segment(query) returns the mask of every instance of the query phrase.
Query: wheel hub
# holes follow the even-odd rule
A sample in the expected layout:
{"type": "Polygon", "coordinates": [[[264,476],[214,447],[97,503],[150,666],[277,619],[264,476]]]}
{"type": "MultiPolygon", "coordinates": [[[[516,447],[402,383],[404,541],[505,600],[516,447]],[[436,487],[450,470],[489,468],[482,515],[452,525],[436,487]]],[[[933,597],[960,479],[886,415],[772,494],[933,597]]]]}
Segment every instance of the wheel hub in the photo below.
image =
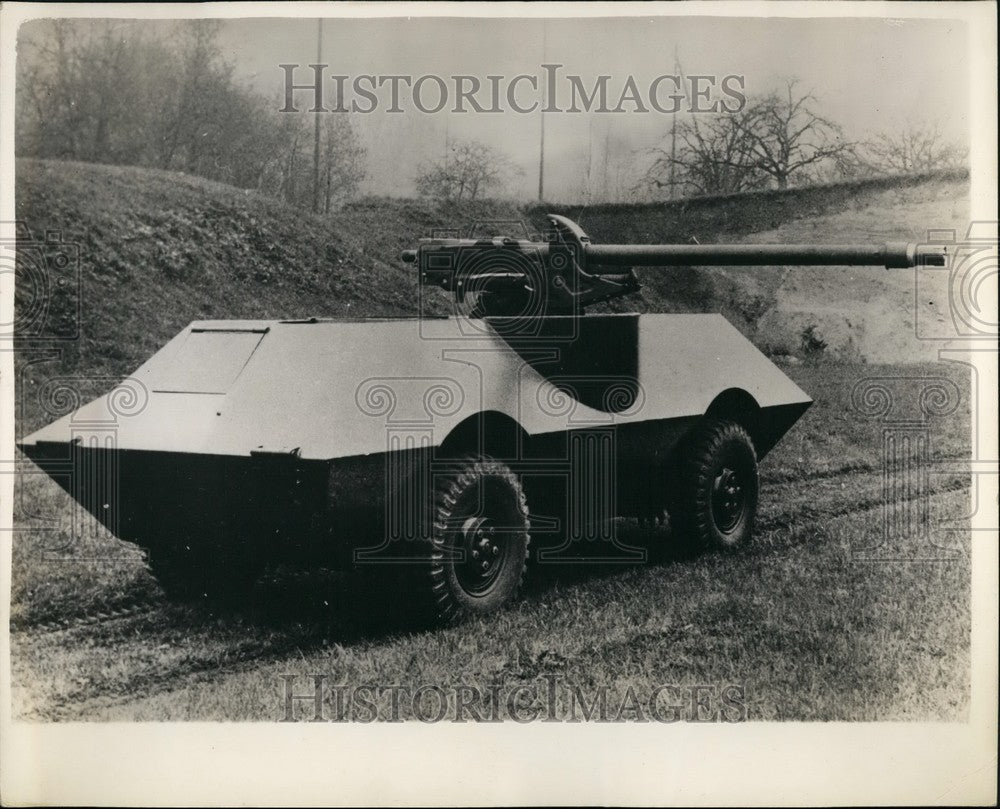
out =
{"type": "Polygon", "coordinates": [[[491,522],[489,518],[480,516],[467,518],[462,525],[459,538],[465,559],[456,565],[456,574],[463,588],[469,593],[480,593],[491,587],[497,577],[502,566],[503,555],[503,535],[491,522]]]}
{"type": "Polygon", "coordinates": [[[743,516],[746,500],[743,482],[739,474],[735,470],[724,466],[713,482],[712,497],[712,509],[717,528],[724,533],[730,532],[736,528],[743,516]]]}

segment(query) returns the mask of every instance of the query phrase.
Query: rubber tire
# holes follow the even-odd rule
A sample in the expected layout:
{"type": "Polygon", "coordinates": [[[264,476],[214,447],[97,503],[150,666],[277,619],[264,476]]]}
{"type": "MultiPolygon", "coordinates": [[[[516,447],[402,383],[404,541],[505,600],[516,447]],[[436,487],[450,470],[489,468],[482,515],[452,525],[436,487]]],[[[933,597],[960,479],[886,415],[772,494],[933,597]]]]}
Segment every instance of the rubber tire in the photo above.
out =
{"type": "Polygon", "coordinates": [[[422,600],[436,623],[455,623],[469,617],[496,611],[516,599],[523,582],[530,545],[529,514],[525,493],[519,479],[505,463],[486,456],[479,458],[468,456],[458,460],[457,472],[437,482],[433,503],[433,524],[430,531],[429,562],[417,584],[417,598],[422,600]],[[504,539],[507,545],[496,579],[487,591],[479,595],[469,593],[461,584],[456,568],[455,554],[450,552],[457,538],[453,527],[461,516],[460,511],[464,496],[483,480],[489,480],[503,495],[511,528],[504,539]]]}
{"type": "Polygon", "coordinates": [[[689,551],[696,552],[711,550],[733,550],[750,542],[759,496],[759,475],[756,453],[752,439],[744,427],[734,421],[708,418],[683,440],[673,472],[671,506],[669,510],[673,530],[689,551]],[[722,531],[716,521],[712,506],[712,491],[715,480],[727,463],[740,465],[746,495],[741,514],[735,526],[728,531],[722,531]]]}

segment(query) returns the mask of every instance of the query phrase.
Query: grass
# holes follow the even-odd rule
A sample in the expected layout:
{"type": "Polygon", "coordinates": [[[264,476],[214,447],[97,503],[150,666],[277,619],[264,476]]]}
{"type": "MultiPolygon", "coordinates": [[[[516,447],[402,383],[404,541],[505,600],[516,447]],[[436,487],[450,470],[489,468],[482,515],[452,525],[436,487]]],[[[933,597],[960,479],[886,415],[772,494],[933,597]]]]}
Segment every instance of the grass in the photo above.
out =
{"type": "MultiPolygon", "coordinates": [[[[14,642],[14,669],[22,715],[48,718],[268,720],[281,718],[284,673],[297,675],[296,694],[307,688],[308,674],[328,674],[332,683],[407,686],[466,684],[480,689],[543,685],[545,674],[559,678],[559,714],[572,710],[572,690],[605,687],[612,717],[631,688],[642,703],[660,683],[680,688],[742,686],[749,719],[963,719],[969,702],[969,548],[961,547],[945,561],[912,561],[922,548],[902,548],[911,561],[866,559],[863,551],[879,544],[882,475],[879,454],[881,425],[850,410],[850,392],[857,379],[870,374],[908,378],[948,375],[964,394],[953,414],[927,422],[936,457],[968,457],[968,382],[961,369],[944,366],[876,367],[820,364],[787,369],[818,402],[765,463],[761,526],[753,546],[736,554],[676,559],[665,564],[596,570],[574,566],[537,568],[522,602],[497,615],[439,631],[407,632],[372,621],[385,594],[360,593],[339,575],[281,576],[259,587],[257,607],[226,615],[166,604],[132,618],[65,632],[43,631],[38,622],[158,595],[137,553],[111,537],[71,544],[68,500],[39,479],[21,482],[37,513],[59,514],[68,553],[40,554],[40,537],[22,530],[14,546],[14,642]]],[[[934,525],[965,518],[968,481],[939,479],[929,501],[934,525]]],[[[899,397],[917,394],[916,383],[901,382],[899,397]]]]}
{"type": "Polygon", "coordinates": [[[881,468],[880,452],[884,431],[892,425],[884,419],[863,416],[852,399],[852,392],[866,380],[888,387],[894,397],[894,410],[888,417],[898,419],[920,418],[919,402],[920,392],[929,381],[943,378],[953,385],[955,411],[928,420],[931,455],[943,458],[969,458],[971,404],[968,370],[956,363],[930,363],[890,365],[827,362],[820,360],[802,365],[783,365],[783,370],[814,399],[814,404],[779,443],[765,461],[761,472],[765,480],[795,480],[808,473],[881,468]]]}
{"type": "MultiPolygon", "coordinates": [[[[12,659],[16,714],[26,718],[272,720],[282,712],[280,675],[322,673],[347,684],[515,686],[556,674],[565,688],[607,686],[612,706],[632,690],[645,698],[656,685],[743,685],[750,719],[963,719],[969,699],[969,566],[966,546],[942,561],[914,561],[927,542],[894,548],[909,561],[880,561],[866,554],[881,538],[883,421],[860,414],[850,399],[855,384],[867,377],[889,378],[896,405],[913,411],[923,379],[946,376],[961,392],[953,412],[926,420],[933,458],[969,457],[969,379],[962,366],[947,363],[882,366],[820,358],[782,366],[817,402],[764,462],[762,514],[756,542],[742,552],[626,568],[537,567],[523,601],[498,615],[440,631],[413,633],[373,620],[386,593],[367,593],[337,576],[286,571],[259,586],[259,604],[227,614],[165,604],[137,549],[99,532],[81,531],[68,496],[31,467],[16,483],[12,578],[12,659]],[[60,630],[57,622],[137,604],[150,607],[124,617],[96,618],[83,627],[60,630]]],[[[83,379],[93,395],[130,372],[192,319],[399,314],[415,311],[415,278],[395,257],[421,235],[462,221],[515,218],[523,213],[510,205],[488,203],[460,209],[402,200],[367,200],[329,218],[316,217],[253,194],[173,173],[47,161],[18,162],[16,213],[37,234],[56,226],[81,249],[80,337],[53,356],[18,352],[18,430],[30,431],[50,420],[34,392],[54,374],[83,379]]],[[[852,204],[876,206],[916,190],[865,186],[745,201],[726,199],[670,208],[677,233],[697,225],[699,239],[726,238],[852,204]]],[[[774,303],[767,282],[706,282],[705,274],[679,274],[651,282],[628,308],[651,311],[723,309],[747,325],[774,303]]],[[[935,478],[927,503],[932,526],[964,518],[968,488],[960,478],[935,478]]],[[[608,241],[632,214],[664,219],[664,211],[590,211],[595,239],[608,241]]],[[[963,177],[921,179],[919,192],[951,206],[964,192],[963,177]]],[[[69,286],[50,300],[51,327],[78,315],[69,286]]]]}
{"type": "MultiPolygon", "coordinates": [[[[756,720],[816,720],[963,719],[968,705],[969,648],[968,555],[946,563],[859,562],[850,551],[855,540],[873,530],[872,514],[865,512],[827,520],[815,527],[773,528],[750,550],[733,556],[708,556],[692,562],[628,569],[567,583],[551,582],[501,614],[440,631],[364,637],[289,621],[277,626],[235,618],[196,619],[173,610],[120,632],[98,632],[78,644],[73,637],[44,636],[19,651],[30,652],[34,702],[43,716],[97,693],[104,697],[85,705],[93,719],[276,720],[283,713],[281,674],[297,674],[296,692],[307,690],[311,674],[327,674],[332,684],[385,686],[468,685],[483,689],[536,683],[546,673],[560,678],[560,714],[568,712],[567,691],[575,687],[586,693],[607,685],[610,704],[619,704],[630,685],[643,699],[658,685],[721,687],[736,683],[746,689],[748,718],[756,720]]],[[[954,519],[965,513],[963,492],[936,496],[942,515],[954,519]]]]}

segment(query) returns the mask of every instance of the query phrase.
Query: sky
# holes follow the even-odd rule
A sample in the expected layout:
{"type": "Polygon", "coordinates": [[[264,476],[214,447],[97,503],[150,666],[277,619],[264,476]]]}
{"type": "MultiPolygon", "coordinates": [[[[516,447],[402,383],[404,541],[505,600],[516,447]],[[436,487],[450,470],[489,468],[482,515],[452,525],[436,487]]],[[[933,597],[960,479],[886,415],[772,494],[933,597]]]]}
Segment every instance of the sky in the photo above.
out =
{"type": "MultiPolygon", "coordinates": [[[[923,121],[937,122],[948,137],[968,140],[968,66],[965,23],[945,20],[684,18],[533,19],[437,19],[325,20],[322,57],[331,75],[474,75],[487,87],[487,75],[542,74],[541,64],[563,64],[558,75],[578,74],[589,89],[599,75],[610,75],[611,96],[616,97],[631,74],[644,93],[655,76],[675,73],[675,52],[686,75],[744,76],[746,95],[766,93],[791,76],[818,98],[817,108],[843,127],[849,140],[923,121]]],[[[351,116],[369,150],[369,174],[364,191],[379,194],[410,194],[418,163],[443,154],[446,139],[474,138],[504,151],[522,171],[508,191],[517,197],[537,195],[541,113],[423,113],[401,98],[402,115],[379,111],[351,116]]],[[[604,143],[610,139],[620,153],[641,161],[643,152],[669,135],[672,115],[653,111],[615,114],[545,113],[545,197],[554,200],[576,195],[588,164],[600,163],[604,143]]],[[[226,21],[221,40],[226,56],[257,89],[276,96],[283,92],[285,74],[279,64],[312,64],[317,56],[316,20],[243,20],[226,21]]],[[[437,90],[426,89],[425,107],[434,105],[437,90]]],[[[306,67],[295,73],[296,81],[312,78],[306,67]]],[[[384,88],[383,107],[388,106],[388,88],[384,88]]],[[[531,88],[522,83],[527,98],[531,88]]]]}
{"type": "MultiPolygon", "coordinates": [[[[644,93],[655,76],[675,73],[675,54],[686,75],[715,76],[716,93],[724,75],[741,76],[746,96],[769,93],[789,77],[817,97],[816,110],[841,125],[849,141],[917,123],[936,123],[950,140],[969,140],[969,65],[966,23],[946,20],[851,18],[615,17],[582,19],[481,19],[438,18],[328,19],[323,24],[322,63],[328,64],[327,75],[397,75],[446,77],[471,74],[487,85],[487,75],[502,76],[503,87],[518,74],[542,75],[541,64],[559,64],[561,106],[569,106],[565,75],[578,75],[589,89],[599,75],[607,76],[613,106],[630,75],[644,93]]],[[[448,142],[473,138],[503,151],[519,170],[505,192],[521,199],[537,197],[542,113],[419,112],[403,87],[399,113],[388,113],[388,88],[381,89],[379,110],[350,116],[369,152],[364,194],[410,195],[421,163],[443,156],[448,142]]],[[[649,149],[669,136],[673,115],[654,111],[615,114],[555,112],[545,113],[545,198],[558,201],[578,198],[586,173],[625,171],[648,159],[649,149]],[[607,170],[601,162],[607,144],[613,157],[607,170]]],[[[312,18],[230,19],[223,22],[219,43],[237,78],[281,104],[285,73],[280,64],[300,64],[295,81],[309,81],[317,54],[317,22],[312,18]]],[[[519,98],[540,98],[522,83],[519,98]]],[[[311,95],[299,95],[304,116],[311,95]]],[[[425,98],[436,101],[436,90],[427,88],[425,98]]]]}

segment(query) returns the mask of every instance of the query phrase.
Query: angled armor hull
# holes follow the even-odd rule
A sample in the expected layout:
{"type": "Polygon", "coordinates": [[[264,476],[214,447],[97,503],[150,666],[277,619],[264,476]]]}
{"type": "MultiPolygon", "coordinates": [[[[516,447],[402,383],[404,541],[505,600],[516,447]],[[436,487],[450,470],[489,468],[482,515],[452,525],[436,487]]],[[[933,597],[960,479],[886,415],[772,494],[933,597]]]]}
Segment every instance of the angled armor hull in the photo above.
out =
{"type": "Polygon", "coordinates": [[[394,484],[385,456],[438,449],[471,424],[496,424],[500,418],[517,427],[521,445],[514,451],[544,466],[546,455],[564,459],[566,435],[612,430],[617,437],[616,462],[621,469],[664,462],[686,428],[719,404],[738,408],[750,419],[758,454],[762,457],[810,405],[810,398],[719,315],[595,315],[540,318],[533,329],[520,324],[515,339],[505,335],[504,319],[426,319],[263,321],[198,321],[187,327],[115,389],[23,439],[21,449],[117,535],[144,545],[157,540],[149,534],[261,533],[298,543],[324,529],[326,510],[360,512],[364,503],[385,504],[381,491],[394,484]]]}

